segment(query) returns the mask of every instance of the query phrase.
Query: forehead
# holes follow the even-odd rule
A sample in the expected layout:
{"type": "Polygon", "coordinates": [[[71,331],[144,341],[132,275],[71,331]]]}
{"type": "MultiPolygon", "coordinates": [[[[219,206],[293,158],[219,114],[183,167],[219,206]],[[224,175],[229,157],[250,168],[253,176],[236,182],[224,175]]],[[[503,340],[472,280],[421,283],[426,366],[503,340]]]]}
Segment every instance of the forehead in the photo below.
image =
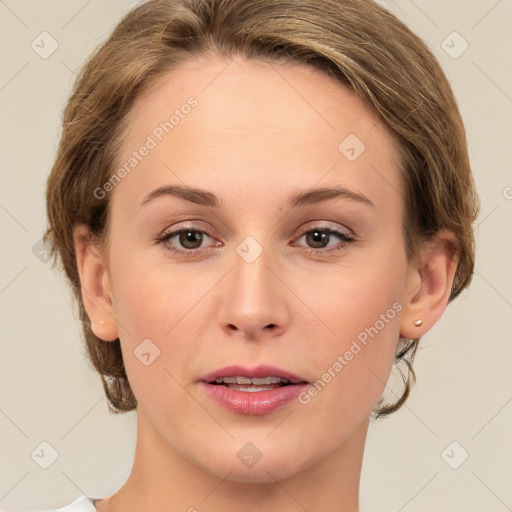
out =
{"type": "Polygon", "coordinates": [[[398,155],[392,132],[380,119],[377,113],[351,89],[316,69],[301,64],[279,64],[260,61],[214,57],[205,60],[188,62],[160,79],[155,87],[145,92],[137,101],[128,118],[128,130],[116,164],[123,165],[135,151],[151,139],[153,147],[116,189],[115,194],[129,194],[131,200],[140,202],[147,192],[166,183],[180,182],[218,192],[228,185],[256,193],[265,183],[268,196],[270,183],[275,189],[313,186],[321,180],[321,185],[343,184],[374,196],[377,202],[386,200],[386,195],[397,197],[400,184],[398,169],[398,155]]]}

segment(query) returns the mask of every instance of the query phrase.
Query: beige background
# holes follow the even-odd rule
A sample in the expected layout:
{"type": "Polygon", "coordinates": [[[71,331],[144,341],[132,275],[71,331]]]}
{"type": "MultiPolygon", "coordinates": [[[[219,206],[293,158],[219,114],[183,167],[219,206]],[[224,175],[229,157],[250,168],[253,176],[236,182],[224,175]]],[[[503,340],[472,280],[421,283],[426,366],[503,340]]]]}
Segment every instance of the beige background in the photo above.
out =
{"type": "MultiPolygon", "coordinates": [[[[45,226],[44,187],[58,141],[60,117],[75,72],[93,47],[102,40],[135,2],[107,0],[47,0],[43,2],[20,0],[0,0],[0,148],[1,160],[0,221],[2,241],[0,276],[1,351],[0,364],[0,510],[22,511],[63,506],[83,494],[98,498],[116,491],[128,476],[134,451],[135,413],[119,416],[109,415],[99,378],[85,363],[79,332],[64,279],[35,254],[45,226]],[[30,45],[45,30],[59,43],[56,51],[44,60],[30,45]],[[42,460],[31,453],[41,451],[41,442],[49,443],[59,456],[46,470],[39,466],[42,460]]],[[[416,360],[418,383],[405,407],[392,417],[370,426],[361,482],[361,507],[364,512],[476,511],[499,512],[512,509],[512,347],[509,321],[512,316],[512,272],[509,259],[512,252],[512,177],[509,153],[512,140],[511,0],[398,0],[382,2],[423,38],[439,59],[456,92],[467,128],[474,174],[482,197],[482,210],[477,231],[478,250],[475,277],[469,292],[450,305],[440,323],[424,338],[416,360]],[[456,470],[449,466],[459,464],[466,451],[470,456],[456,470]],[[455,31],[470,45],[457,59],[464,42],[455,31]]],[[[51,449],[42,445],[48,457],[51,449]]]]}

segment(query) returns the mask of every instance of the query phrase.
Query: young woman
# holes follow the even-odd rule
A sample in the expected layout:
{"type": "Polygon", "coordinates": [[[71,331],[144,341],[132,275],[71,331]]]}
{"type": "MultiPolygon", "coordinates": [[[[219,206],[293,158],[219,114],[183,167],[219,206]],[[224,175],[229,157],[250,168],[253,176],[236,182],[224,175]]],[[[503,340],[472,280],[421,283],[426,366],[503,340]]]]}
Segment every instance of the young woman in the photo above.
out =
{"type": "Polygon", "coordinates": [[[470,284],[474,263],[473,225],[479,209],[468,157],[464,128],[452,90],[437,61],[417,36],[383,8],[368,0],[150,0],[131,11],[82,69],[64,113],[62,138],[47,187],[48,230],[46,235],[78,299],[87,347],[113,412],[137,411],[137,444],[133,468],[125,484],[113,495],[96,499],[84,496],[62,510],[95,512],[194,510],[205,511],[358,511],[361,467],[369,422],[398,410],[407,398],[414,375],[411,364],[420,338],[434,326],[450,301],[470,284]],[[406,370],[402,396],[389,402],[384,393],[393,364],[406,370]]]}

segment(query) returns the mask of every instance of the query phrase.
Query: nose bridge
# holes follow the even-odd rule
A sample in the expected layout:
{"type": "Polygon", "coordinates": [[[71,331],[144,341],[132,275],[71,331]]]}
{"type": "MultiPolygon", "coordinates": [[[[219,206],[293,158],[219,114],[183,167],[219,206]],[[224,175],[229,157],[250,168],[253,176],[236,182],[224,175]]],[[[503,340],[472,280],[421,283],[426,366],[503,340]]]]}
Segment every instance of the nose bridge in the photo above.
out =
{"type": "Polygon", "coordinates": [[[252,236],[247,236],[236,248],[236,256],[233,258],[234,262],[234,270],[233,274],[234,282],[234,296],[238,296],[239,304],[247,309],[247,311],[258,309],[263,312],[266,304],[272,302],[275,292],[275,288],[274,277],[268,266],[272,265],[272,259],[275,265],[276,257],[272,258],[271,251],[267,242],[265,247],[252,236]]]}
{"type": "Polygon", "coordinates": [[[227,281],[221,298],[220,321],[224,328],[238,329],[248,336],[253,336],[263,329],[270,327],[275,331],[280,331],[284,328],[288,320],[287,315],[286,299],[284,295],[284,288],[275,275],[279,264],[277,255],[273,255],[271,247],[266,247],[252,236],[248,236],[237,245],[232,260],[232,270],[227,281]]]}

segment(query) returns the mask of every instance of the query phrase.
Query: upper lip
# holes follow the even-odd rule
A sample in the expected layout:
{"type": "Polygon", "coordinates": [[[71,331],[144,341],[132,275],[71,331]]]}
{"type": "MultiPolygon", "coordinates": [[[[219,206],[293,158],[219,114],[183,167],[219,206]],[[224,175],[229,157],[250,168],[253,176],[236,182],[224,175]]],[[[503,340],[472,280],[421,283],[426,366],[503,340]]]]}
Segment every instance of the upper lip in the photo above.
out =
{"type": "Polygon", "coordinates": [[[307,382],[305,379],[284,369],[270,365],[261,365],[251,368],[238,365],[231,365],[211,372],[201,377],[201,381],[209,383],[214,382],[217,378],[228,377],[243,377],[252,378],[279,377],[287,380],[294,384],[307,382]]]}

